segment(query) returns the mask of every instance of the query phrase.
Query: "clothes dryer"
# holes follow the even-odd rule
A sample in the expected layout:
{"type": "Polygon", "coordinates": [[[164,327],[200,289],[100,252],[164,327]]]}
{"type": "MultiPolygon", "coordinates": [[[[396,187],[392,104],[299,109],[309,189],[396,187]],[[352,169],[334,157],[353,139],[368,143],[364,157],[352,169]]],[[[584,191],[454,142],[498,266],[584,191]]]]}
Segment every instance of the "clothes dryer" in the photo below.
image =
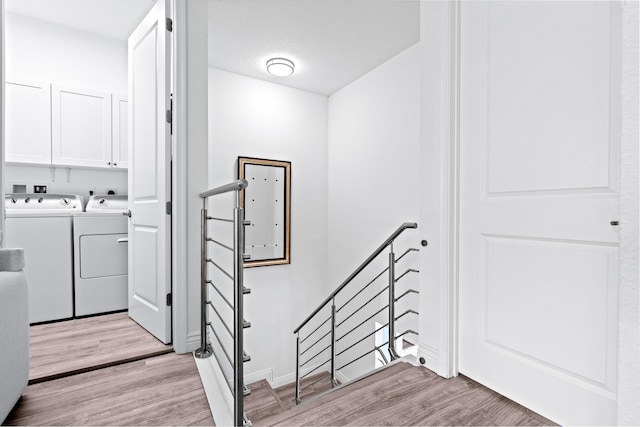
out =
{"type": "Polygon", "coordinates": [[[106,195],[108,196],[91,196],[88,201],[85,212],[77,213],[73,217],[75,310],[76,316],[80,316],[124,310],[128,308],[128,228],[127,217],[123,215],[127,209],[127,196],[106,195]]]}

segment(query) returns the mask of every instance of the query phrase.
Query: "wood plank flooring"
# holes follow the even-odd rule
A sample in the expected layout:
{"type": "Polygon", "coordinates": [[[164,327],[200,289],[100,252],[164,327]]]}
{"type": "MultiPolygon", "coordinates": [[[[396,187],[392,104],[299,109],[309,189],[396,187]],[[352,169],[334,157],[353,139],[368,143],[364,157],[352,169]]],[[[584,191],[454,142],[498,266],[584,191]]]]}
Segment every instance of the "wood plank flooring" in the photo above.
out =
{"type": "Polygon", "coordinates": [[[31,326],[30,331],[30,384],[62,377],[108,366],[119,363],[124,363],[156,355],[172,352],[172,346],[163,344],[128,317],[126,312],[104,315],[31,326]]]}
{"type": "Polygon", "coordinates": [[[178,355],[171,353],[27,386],[26,392],[5,421],[6,425],[55,425],[59,426],[120,425],[151,425],[155,426],[174,425],[214,425],[209,407],[192,354],[178,355]]]}
{"type": "Polygon", "coordinates": [[[251,420],[256,425],[320,426],[327,425],[336,426],[359,425],[366,426],[389,425],[506,425],[510,426],[523,425],[536,426],[557,424],[463,376],[449,379],[442,378],[427,369],[401,362],[391,365],[383,370],[315,399],[305,402],[286,412],[261,419],[251,420]]]}

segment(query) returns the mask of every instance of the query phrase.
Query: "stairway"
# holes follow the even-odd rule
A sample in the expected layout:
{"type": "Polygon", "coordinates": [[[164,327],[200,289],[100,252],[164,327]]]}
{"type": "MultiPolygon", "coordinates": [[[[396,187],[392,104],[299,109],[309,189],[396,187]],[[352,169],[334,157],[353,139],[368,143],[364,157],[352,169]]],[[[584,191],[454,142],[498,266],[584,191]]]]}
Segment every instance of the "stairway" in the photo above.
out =
{"type": "MultiPolygon", "coordinates": [[[[282,425],[293,426],[312,425],[316,426],[367,425],[556,425],[549,420],[463,376],[445,379],[426,369],[400,360],[362,378],[335,389],[329,393],[323,393],[322,386],[315,385],[314,398],[307,397],[300,405],[293,406],[293,395],[291,384],[273,390],[265,380],[250,385],[252,392],[245,400],[245,412],[254,426],[273,426],[282,425]]],[[[330,388],[329,376],[325,372],[326,379],[324,391],[330,388]]]]}

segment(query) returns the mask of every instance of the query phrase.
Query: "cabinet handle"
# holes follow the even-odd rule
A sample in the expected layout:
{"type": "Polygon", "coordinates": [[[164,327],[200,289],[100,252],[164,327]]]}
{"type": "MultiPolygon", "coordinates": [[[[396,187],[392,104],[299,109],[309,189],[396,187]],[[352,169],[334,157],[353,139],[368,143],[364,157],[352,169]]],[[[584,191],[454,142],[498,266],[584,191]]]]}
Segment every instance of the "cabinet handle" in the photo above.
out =
{"type": "Polygon", "coordinates": [[[117,163],[113,163],[113,166],[117,166],[117,163]]]}
{"type": "Polygon", "coordinates": [[[126,243],[128,242],[128,238],[119,238],[118,240],[117,238],[117,243],[126,243]]]}
{"type": "Polygon", "coordinates": [[[111,165],[111,162],[108,162],[107,165],[111,165]]]}

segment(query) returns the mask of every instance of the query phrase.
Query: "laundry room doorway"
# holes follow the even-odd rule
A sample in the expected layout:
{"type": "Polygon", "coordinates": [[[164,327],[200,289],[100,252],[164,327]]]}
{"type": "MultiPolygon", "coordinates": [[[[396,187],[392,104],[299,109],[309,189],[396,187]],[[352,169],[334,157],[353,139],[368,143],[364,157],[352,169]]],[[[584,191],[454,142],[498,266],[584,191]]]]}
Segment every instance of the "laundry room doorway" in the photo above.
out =
{"type": "MultiPolygon", "coordinates": [[[[134,168],[132,159],[143,158],[127,148],[129,129],[134,127],[131,121],[127,41],[133,31],[160,0],[116,0],[108,2],[89,2],[81,0],[2,0],[2,85],[2,125],[3,131],[1,167],[3,171],[1,186],[4,195],[18,194],[17,202],[34,204],[56,194],[77,196],[85,208],[91,196],[126,197],[134,192],[129,189],[129,178],[134,168]],[[33,193],[46,193],[46,196],[30,197],[33,193]],[[39,140],[31,138],[37,129],[39,140]],[[32,106],[31,101],[43,102],[32,106]]],[[[116,340],[119,335],[128,337],[131,331],[114,329],[119,323],[133,325],[148,336],[154,337],[129,319],[128,313],[152,333],[159,329],[156,351],[171,351],[172,334],[170,217],[167,213],[168,195],[159,203],[164,221],[165,245],[158,249],[162,251],[161,272],[148,273],[146,277],[159,277],[165,285],[160,298],[164,309],[160,327],[153,326],[135,314],[144,311],[135,305],[132,311],[127,301],[120,307],[86,312],[81,310],[31,321],[32,325],[51,335],[78,327],[95,339],[116,340]]],[[[112,256],[93,256],[92,271],[118,271],[117,275],[141,276],[145,259],[136,257],[137,269],[131,272],[132,261],[121,274],[121,259],[113,260],[119,264],[109,269],[112,256]]],[[[128,248],[128,219],[120,213],[116,215],[125,222],[124,232],[110,231],[104,238],[92,237],[91,242],[106,240],[113,234],[113,247],[128,248]]],[[[164,157],[165,163],[147,169],[162,177],[162,192],[171,195],[171,177],[170,158],[164,157]]],[[[69,261],[55,266],[73,274],[81,265],[72,252],[69,261]]],[[[72,229],[64,239],[70,251],[81,246],[82,235],[75,243],[72,229]]],[[[27,269],[42,269],[42,264],[30,253],[25,253],[27,269]]],[[[148,233],[134,242],[149,243],[151,225],[146,222],[142,228],[148,233]]],[[[156,21],[158,36],[165,34],[166,16],[156,21]]],[[[148,288],[137,285],[134,295],[147,297],[148,288]]],[[[54,245],[42,251],[44,256],[57,253],[58,247],[54,245]]],[[[149,188],[143,176],[137,185],[144,190],[149,188]]],[[[54,346],[60,357],[68,358],[68,353],[54,346]]],[[[163,10],[168,10],[172,1],[162,0],[163,10]]],[[[134,207],[132,217],[144,220],[146,214],[137,215],[134,207]]],[[[166,146],[170,147],[170,134],[166,131],[166,146]]],[[[165,107],[163,103],[161,121],[165,123],[165,107]]],[[[38,289],[31,279],[30,292],[38,289]]],[[[143,146],[140,152],[147,154],[148,146],[143,146]]],[[[165,105],[169,103],[168,86],[165,105]]],[[[3,215],[3,238],[6,231],[3,215]]],[[[75,298],[72,289],[68,299],[75,298]]],[[[73,288],[73,278],[67,286],[73,288]]]]}

